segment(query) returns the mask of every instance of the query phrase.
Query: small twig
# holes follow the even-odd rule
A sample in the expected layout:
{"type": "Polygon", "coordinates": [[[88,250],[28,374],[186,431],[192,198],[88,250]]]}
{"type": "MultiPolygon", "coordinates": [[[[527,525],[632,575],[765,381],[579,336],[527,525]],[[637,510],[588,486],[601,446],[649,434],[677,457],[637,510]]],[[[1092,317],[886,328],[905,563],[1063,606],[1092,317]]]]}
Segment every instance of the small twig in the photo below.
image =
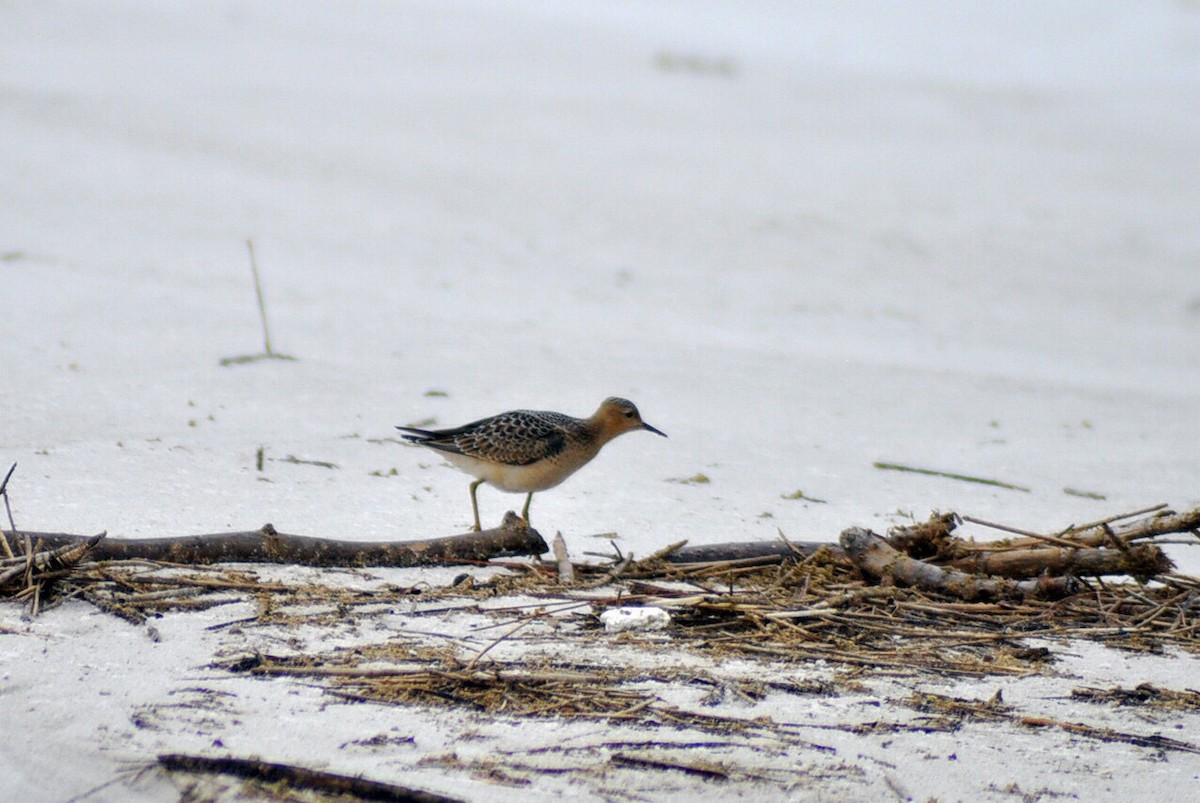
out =
{"type": "Polygon", "coordinates": [[[221,358],[220,363],[223,367],[254,362],[264,359],[293,361],[297,358],[274,351],[270,340],[264,296],[252,239],[247,239],[246,244],[249,252],[250,264],[260,318],[264,343],[264,352],[260,354],[221,358]]]}
{"type": "Polygon", "coordinates": [[[1030,492],[1029,488],[997,480],[950,472],[912,467],[903,465],[883,462],[874,462],[873,466],[879,469],[900,471],[947,478],[1025,492],[1030,492]]]}
{"type": "Polygon", "coordinates": [[[1080,723],[1068,722],[1047,717],[1026,716],[1017,720],[1021,725],[1038,728],[1057,727],[1069,733],[1108,742],[1120,742],[1162,750],[1173,750],[1195,754],[1200,752],[1200,748],[1194,744],[1168,738],[1158,734],[1146,735],[1118,731],[1108,728],[1098,727],[1080,723]]]}
{"type": "Polygon", "coordinates": [[[252,239],[247,239],[246,244],[248,249],[251,269],[255,288],[257,301],[263,333],[265,354],[270,357],[274,356],[269,335],[265,302],[252,239]]]}
{"type": "Polygon", "coordinates": [[[729,779],[729,773],[720,767],[663,761],[663,760],[645,758],[623,753],[614,753],[610,760],[613,764],[639,768],[665,770],[673,770],[701,776],[707,778],[725,780],[729,779]]]}
{"type": "Polygon", "coordinates": [[[22,537],[24,548],[25,567],[24,570],[25,584],[28,585],[32,582],[31,579],[35,559],[35,555],[32,540],[28,533],[23,533],[22,537]]]}
{"type": "Polygon", "coordinates": [[[272,462],[276,462],[287,463],[297,465],[308,465],[330,469],[339,469],[338,465],[328,461],[305,459],[299,458],[292,454],[290,454],[283,458],[267,458],[272,462]]]}
{"type": "Polygon", "coordinates": [[[1121,539],[1117,537],[1107,522],[1100,525],[1106,538],[1119,550],[1127,555],[1131,553],[1131,547],[1121,539]]]}
{"type": "Polygon", "coordinates": [[[984,520],[969,516],[963,515],[962,520],[968,522],[995,529],[1019,535],[1063,547],[1075,549],[1080,548],[1080,544],[1059,537],[1043,535],[1038,533],[984,520]]]}
{"type": "Polygon", "coordinates": [[[1131,518],[1159,511],[1168,507],[1168,503],[1159,503],[1159,504],[1130,512],[1111,516],[1081,525],[1072,525],[1065,529],[1062,534],[1069,532],[1079,532],[1083,531],[1125,519],[1131,518]]]}
{"type": "Polygon", "coordinates": [[[7,485],[17,466],[17,462],[14,462],[6,474],[2,482],[0,482],[0,494],[6,493],[7,485]]]}
{"type": "MultiPolygon", "coordinates": [[[[16,535],[17,529],[14,522],[7,492],[7,485],[17,466],[17,462],[14,462],[5,476],[3,482],[0,482],[0,496],[3,497],[10,525],[10,530],[16,535]]],[[[11,558],[15,557],[6,537],[0,532],[0,542],[7,558],[11,558]]]]}
{"type": "Polygon", "coordinates": [[[633,556],[631,555],[624,558],[619,564],[599,578],[583,585],[582,590],[588,590],[600,587],[616,581],[628,568],[633,563],[633,556]]]}
{"type": "Polygon", "coordinates": [[[589,608],[596,604],[597,600],[591,599],[582,600],[567,600],[556,605],[546,605],[542,602],[531,605],[514,606],[507,608],[487,608],[486,613],[496,613],[511,610],[518,610],[531,607],[537,607],[536,611],[527,615],[513,619],[508,619],[494,624],[482,626],[474,629],[473,633],[480,633],[497,627],[501,627],[514,622],[526,622],[553,614],[557,614],[580,608],[589,608]]]}
{"type": "Polygon", "coordinates": [[[671,544],[655,552],[646,558],[638,562],[642,564],[650,564],[658,561],[665,560],[671,555],[687,545],[687,540],[682,540],[671,544]]]}
{"type": "Polygon", "coordinates": [[[541,616],[541,614],[536,614],[528,617],[517,625],[490,643],[477,653],[468,663],[464,669],[469,672],[473,671],[482,657],[493,648],[510,637],[520,630],[526,627],[541,616]]]}

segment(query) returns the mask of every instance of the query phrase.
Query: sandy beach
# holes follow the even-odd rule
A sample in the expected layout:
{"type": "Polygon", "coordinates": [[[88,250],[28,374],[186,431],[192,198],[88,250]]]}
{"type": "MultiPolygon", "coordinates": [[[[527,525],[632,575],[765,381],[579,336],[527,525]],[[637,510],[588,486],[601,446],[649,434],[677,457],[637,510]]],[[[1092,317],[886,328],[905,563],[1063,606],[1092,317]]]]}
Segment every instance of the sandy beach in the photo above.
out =
{"type": "MultiPolygon", "coordinates": [[[[674,542],[833,541],[850,525],[882,531],[942,510],[1044,532],[1155,504],[1200,508],[1200,8],[1194,3],[649,3],[117,3],[8,2],[0,74],[0,355],[0,464],[19,464],[7,491],[20,529],[145,537],[275,528],[350,540],[402,540],[462,533],[471,523],[467,476],[397,439],[394,425],[452,426],[516,407],[588,415],[605,396],[629,397],[668,438],[626,434],[561,487],[534,496],[533,523],[547,538],[561,532],[574,556],[618,546],[641,557],[674,542]],[[227,361],[264,350],[246,241],[253,240],[274,350],[295,360],[227,361]],[[1024,490],[878,468],[888,462],[1001,481],[1024,490]]],[[[252,595],[134,625],[76,598],[31,618],[21,604],[0,602],[0,723],[10,742],[0,763],[0,797],[33,801],[186,799],[177,778],[142,768],[163,752],[250,756],[396,783],[463,799],[677,799],[1148,800],[1185,794],[1200,778],[1200,755],[985,721],[950,731],[853,732],[828,725],[920,719],[904,702],[915,690],[976,700],[1001,696],[1017,713],[1190,741],[1200,729],[1200,713],[1093,706],[1070,695],[1078,687],[1196,689],[1196,652],[1131,653],[1085,641],[1029,640],[1055,654],[1045,673],[952,678],[868,669],[834,695],[705,698],[703,689],[652,678],[690,669],[733,685],[765,677],[846,683],[845,669],[819,662],[720,661],[673,647],[669,631],[625,641],[589,628],[580,608],[538,619],[487,654],[498,662],[568,659],[640,669],[661,704],[795,727],[723,737],[593,720],[485,716],[459,708],[346,704],[316,682],[235,674],[217,665],[244,655],[313,653],[397,642],[478,653],[510,618],[497,610],[553,602],[517,594],[456,602],[404,598],[306,625],[230,626],[260,610],[252,595]],[[645,741],[713,744],[724,778],[641,765],[645,741]]],[[[446,588],[461,569],[328,570],[250,566],[254,581],[357,589],[446,588]]],[[[485,527],[524,500],[484,486],[478,494],[485,527]]],[[[1200,549],[1182,543],[1166,547],[1181,573],[1200,574],[1200,549]]],[[[471,568],[478,584],[505,570],[471,568]]]]}

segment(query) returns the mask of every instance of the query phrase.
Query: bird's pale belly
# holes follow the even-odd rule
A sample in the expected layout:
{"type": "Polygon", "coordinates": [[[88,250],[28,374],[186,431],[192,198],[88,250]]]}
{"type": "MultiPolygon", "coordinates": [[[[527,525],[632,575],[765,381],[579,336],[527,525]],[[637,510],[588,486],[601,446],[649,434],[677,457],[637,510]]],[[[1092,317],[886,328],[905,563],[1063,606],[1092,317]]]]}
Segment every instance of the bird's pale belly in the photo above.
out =
{"type": "Polygon", "coordinates": [[[526,493],[543,491],[559,485],[587,461],[559,461],[545,460],[525,466],[516,466],[494,463],[455,453],[447,453],[443,455],[452,465],[501,490],[517,493],[526,493]]]}

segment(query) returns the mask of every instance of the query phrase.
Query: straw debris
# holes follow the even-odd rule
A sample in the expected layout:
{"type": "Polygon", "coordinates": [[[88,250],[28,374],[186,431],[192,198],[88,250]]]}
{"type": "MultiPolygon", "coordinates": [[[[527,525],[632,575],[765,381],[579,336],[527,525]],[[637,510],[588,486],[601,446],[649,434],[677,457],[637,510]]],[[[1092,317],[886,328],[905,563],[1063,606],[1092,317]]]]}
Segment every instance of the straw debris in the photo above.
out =
{"type": "MultiPolygon", "coordinates": [[[[168,612],[251,603],[251,613],[209,627],[214,630],[258,628],[339,628],[347,633],[369,625],[388,632],[398,610],[408,619],[468,615],[492,625],[474,625],[473,638],[392,636],[382,643],[317,654],[243,655],[219,664],[225,670],[263,676],[301,676],[341,699],[403,705],[447,705],[500,715],[588,718],[719,732],[779,730],[769,722],[712,716],[684,709],[658,696],[656,684],[683,684],[703,689],[704,699],[757,701],[770,693],[827,695],[854,688],[863,673],[964,677],[1018,677],[1044,673],[1055,660],[1055,644],[1082,639],[1125,650],[1159,652],[1171,648],[1200,653],[1200,579],[1177,574],[1157,541],[1170,534],[1196,532],[1200,511],[1178,513],[1158,506],[1044,534],[983,522],[1018,537],[981,543],[957,535],[964,518],[945,512],[881,536],[857,527],[843,532],[840,545],[783,543],[773,554],[679,562],[685,543],[672,544],[643,559],[617,551],[610,562],[575,563],[565,572],[565,549],[555,561],[491,561],[487,575],[462,574],[447,586],[370,583],[357,568],[339,582],[331,572],[263,578],[260,567],[206,566],[143,560],[84,562],[87,546],[45,551],[17,541],[14,557],[0,561],[0,591],[21,600],[54,585],[49,604],[77,597],[136,624],[168,612]],[[567,662],[563,649],[513,660],[507,644],[547,631],[573,653],[609,643],[688,655],[721,666],[734,659],[786,667],[816,662],[841,674],[807,682],[776,674],[777,682],[712,676],[694,668],[654,673],[581,658],[567,662]],[[667,631],[605,634],[598,614],[616,606],[656,606],[672,616],[667,631]]],[[[946,728],[963,718],[1012,717],[999,701],[965,703],[927,698],[911,703],[946,728]]],[[[1195,694],[1140,687],[1132,692],[1077,692],[1126,704],[1197,706],[1195,694]]]]}

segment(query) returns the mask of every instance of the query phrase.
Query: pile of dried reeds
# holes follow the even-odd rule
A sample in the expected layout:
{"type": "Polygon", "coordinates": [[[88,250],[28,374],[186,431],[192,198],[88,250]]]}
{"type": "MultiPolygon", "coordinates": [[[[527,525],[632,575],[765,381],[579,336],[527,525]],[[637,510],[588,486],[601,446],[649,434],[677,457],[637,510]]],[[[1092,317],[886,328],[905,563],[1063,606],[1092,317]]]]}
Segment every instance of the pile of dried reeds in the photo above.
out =
{"type": "MultiPolygon", "coordinates": [[[[1200,512],[1179,515],[1158,507],[1130,523],[1114,527],[1124,516],[1042,537],[1029,534],[1012,541],[978,544],[953,537],[958,517],[938,514],[923,524],[894,529],[886,540],[851,530],[846,548],[796,549],[792,558],[767,564],[767,558],[671,563],[667,551],[638,562],[620,555],[609,565],[573,565],[574,586],[561,585],[557,565],[525,565],[522,577],[503,579],[503,590],[493,583],[463,584],[442,593],[482,597],[519,592],[541,598],[538,605],[504,613],[515,632],[537,617],[557,616],[572,606],[585,606],[590,615],[575,637],[582,642],[615,638],[601,631],[596,613],[613,606],[656,606],[671,612],[670,645],[721,659],[733,656],[785,664],[817,660],[856,672],[866,669],[975,676],[1032,674],[1053,660],[1054,642],[1084,638],[1127,649],[1158,651],[1169,645],[1198,651],[1200,580],[1173,573],[1156,545],[1136,543],[1195,528],[1200,512]],[[1093,578],[1071,575],[1069,584],[975,577],[989,582],[963,585],[955,567],[986,559],[1033,567],[1028,551],[1049,549],[1047,565],[1076,565],[1062,550],[1111,549],[1110,562],[1137,549],[1132,563],[1119,565],[1132,572],[1148,566],[1166,570],[1152,578],[1093,578]],[[871,548],[868,569],[858,564],[855,538],[887,546],[885,564],[871,548]],[[1110,545],[1096,545],[1098,530],[1110,545]],[[911,557],[900,549],[928,556],[923,560],[911,557]]],[[[687,724],[704,729],[748,726],[742,721],[693,722],[695,714],[664,705],[653,693],[630,684],[681,679],[575,660],[530,663],[483,660],[493,644],[470,656],[451,649],[418,655],[394,640],[377,649],[356,649],[296,657],[252,656],[235,667],[261,675],[298,675],[324,681],[336,696],[380,702],[458,705],[492,713],[633,719],[644,724],[687,724]]],[[[775,686],[769,683],[734,685],[693,672],[686,682],[711,685],[753,700],[775,686]]],[[[792,693],[829,693],[821,684],[800,690],[787,682],[792,693]]],[[[625,645],[638,644],[638,634],[618,636],[625,645]]],[[[663,650],[662,636],[648,636],[655,651],[663,650]]]]}
{"type": "Polygon", "coordinates": [[[76,567],[105,537],[105,533],[80,539],[73,543],[51,548],[35,543],[28,534],[17,536],[8,495],[8,484],[16,468],[14,462],[0,483],[0,498],[4,503],[15,543],[11,545],[7,536],[0,532],[0,598],[10,597],[29,604],[34,616],[40,609],[45,592],[55,581],[70,576],[76,567]]]}
{"type": "Polygon", "coordinates": [[[795,560],[763,567],[768,558],[674,564],[660,559],[628,565],[620,571],[630,593],[609,599],[610,604],[658,606],[672,612],[675,636],[711,653],[765,656],[777,660],[817,659],[851,665],[913,668],[972,674],[1025,673],[1046,651],[1023,644],[1028,637],[1086,638],[1129,649],[1158,650],[1169,644],[1195,651],[1200,645],[1200,579],[1176,573],[1157,542],[1174,533],[1197,533],[1200,511],[1179,514],[1159,506],[1046,535],[1022,532],[1020,538],[982,544],[952,535],[960,520],[955,514],[936,514],[923,524],[893,529],[885,539],[855,527],[843,533],[840,548],[796,549],[795,560]]]}
{"type": "MultiPolygon", "coordinates": [[[[982,675],[1031,673],[1052,656],[1045,639],[1087,639],[1130,650],[1200,649],[1200,580],[1175,572],[1161,545],[1178,533],[1197,543],[1200,509],[1178,514],[1159,505],[1044,534],[943,513],[879,536],[857,527],[844,531],[839,544],[732,545],[725,560],[720,545],[692,548],[676,543],[640,561],[619,553],[609,563],[570,563],[560,543],[557,562],[489,562],[511,570],[478,582],[467,574],[448,587],[378,585],[355,590],[318,580],[261,579],[254,569],[191,565],[144,559],[85,562],[104,534],[51,549],[25,538],[14,546],[1,537],[0,595],[28,601],[34,609],[77,596],[135,623],[170,610],[192,610],[251,600],[258,611],[243,624],[339,623],[407,597],[483,599],[516,594],[530,595],[587,613],[577,638],[603,638],[597,614],[612,606],[655,606],[669,613],[671,645],[718,658],[736,656],[789,663],[817,660],[846,667],[982,675]],[[1015,535],[1004,541],[978,542],[955,534],[963,520],[1015,535]]],[[[594,674],[589,667],[553,666],[534,674],[496,672],[480,655],[441,654],[437,667],[405,665],[404,673],[356,674],[351,665],[335,675],[346,693],[400,700],[445,698],[489,707],[488,694],[509,707],[553,699],[559,712],[584,704],[592,714],[617,718],[645,700],[608,691],[604,704],[570,690],[594,674]]],[[[540,539],[536,532],[506,523],[496,533],[540,539]]],[[[515,618],[517,629],[546,612],[544,606],[515,618]]],[[[611,688],[625,680],[608,672],[611,688]]]]}

